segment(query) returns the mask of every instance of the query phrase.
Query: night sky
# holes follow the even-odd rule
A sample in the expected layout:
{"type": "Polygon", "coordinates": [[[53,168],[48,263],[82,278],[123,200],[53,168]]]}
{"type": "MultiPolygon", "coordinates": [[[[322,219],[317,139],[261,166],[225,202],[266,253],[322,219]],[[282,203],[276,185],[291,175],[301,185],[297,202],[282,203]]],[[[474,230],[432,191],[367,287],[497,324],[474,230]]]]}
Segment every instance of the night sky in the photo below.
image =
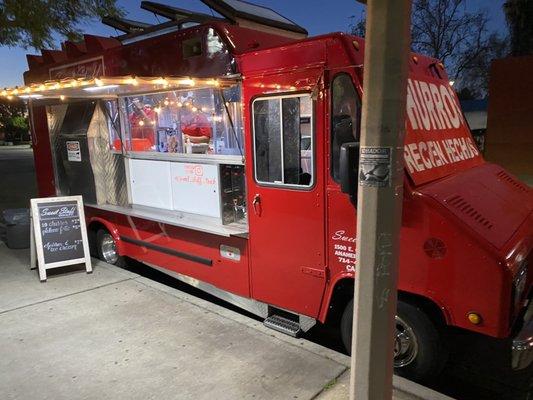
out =
{"type": "MultiPolygon", "coordinates": [[[[347,31],[351,21],[350,16],[355,16],[358,20],[365,7],[353,0],[251,0],[251,2],[269,7],[307,29],[310,35],[314,35],[337,31],[347,31]]],[[[27,68],[25,54],[41,54],[34,49],[28,49],[0,47],[0,87],[22,85],[22,74],[27,68]]],[[[503,34],[507,32],[502,6],[505,0],[467,0],[467,10],[472,11],[483,9],[489,12],[491,30],[496,30],[503,34]]],[[[157,24],[157,20],[151,13],[140,9],[140,0],[118,0],[118,4],[128,12],[127,18],[157,24]]],[[[155,1],[191,10],[210,13],[209,9],[199,0],[155,0],[155,1]]],[[[98,21],[82,27],[84,32],[98,35],[109,36],[118,35],[115,30],[105,26],[98,21]]],[[[161,23],[167,20],[160,17],[161,23]]]]}

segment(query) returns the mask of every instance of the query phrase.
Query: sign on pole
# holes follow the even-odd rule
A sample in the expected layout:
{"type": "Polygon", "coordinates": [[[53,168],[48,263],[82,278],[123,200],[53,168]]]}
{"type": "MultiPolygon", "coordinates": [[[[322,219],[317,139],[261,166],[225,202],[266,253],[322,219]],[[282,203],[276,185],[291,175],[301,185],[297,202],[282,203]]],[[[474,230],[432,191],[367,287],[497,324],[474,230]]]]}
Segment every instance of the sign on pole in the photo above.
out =
{"type": "Polygon", "coordinates": [[[46,270],[54,268],[77,264],[85,264],[87,273],[91,273],[92,269],[83,205],[82,196],[69,196],[67,197],[59,197],[31,199],[31,269],[38,267],[41,283],[47,280],[46,270]]]}

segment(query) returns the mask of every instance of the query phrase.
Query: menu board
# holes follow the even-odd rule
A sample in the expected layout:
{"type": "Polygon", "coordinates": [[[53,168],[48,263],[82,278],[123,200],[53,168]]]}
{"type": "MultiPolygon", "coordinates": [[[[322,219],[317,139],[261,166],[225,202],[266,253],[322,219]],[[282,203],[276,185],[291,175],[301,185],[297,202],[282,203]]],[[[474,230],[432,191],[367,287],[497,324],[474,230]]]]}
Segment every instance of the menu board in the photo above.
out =
{"type": "Polygon", "coordinates": [[[42,281],[46,280],[46,269],[75,264],[86,264],[87,272],[92,272],[88,248],[87,235],[84,220],[83,205],[81,196],[34,199],[31,200],[32,216],[32,268],[38,262],[40,276],[42,281]],[[35,249],[37,254],[37,259],[35,259],[35,249]]]}

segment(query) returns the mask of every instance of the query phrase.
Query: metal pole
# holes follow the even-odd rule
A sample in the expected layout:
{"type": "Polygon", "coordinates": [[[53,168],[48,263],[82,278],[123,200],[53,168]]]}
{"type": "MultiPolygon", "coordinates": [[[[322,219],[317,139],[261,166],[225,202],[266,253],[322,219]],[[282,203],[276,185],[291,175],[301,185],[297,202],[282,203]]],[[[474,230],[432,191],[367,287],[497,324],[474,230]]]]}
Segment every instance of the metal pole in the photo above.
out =
{"type": "Polygon", "coordinates": [[[397,273],[399,248],[399,232],[401,223],[403,183],[403,143],[405,131],[405,118],[408,63],[410,55],[410,24],[411,0],[368,0],[364,70],[364,85],[357,216],[357,264],[355,284],[350,396],[351,400],[383,400],[392,398],[393,353],[395,326],[397,273]]]}

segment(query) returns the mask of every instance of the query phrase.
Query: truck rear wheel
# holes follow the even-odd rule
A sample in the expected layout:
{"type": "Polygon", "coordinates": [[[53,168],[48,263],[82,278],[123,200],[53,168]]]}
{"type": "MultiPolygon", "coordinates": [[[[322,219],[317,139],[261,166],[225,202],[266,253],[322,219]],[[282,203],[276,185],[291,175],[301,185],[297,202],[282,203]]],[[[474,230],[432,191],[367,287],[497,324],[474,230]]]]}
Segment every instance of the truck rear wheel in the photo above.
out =
{"type": "MultiPolygon", "coordinates": [[[[420,382],[427,381],[441,372],[447,360],[447,353],[440,334],[434,323],[428,317],[425,313],[415,306],[399,300],[397,305],[396,326],[394,349],[394,366],[396,374],[420,382]]],[[[342,316],[340,328],[342,340],[347,352],[351,354],[353,306],[353,299],[347,305],[342,316]]]]}
{"type": "Polygon", "coordinates": [[[99,259],[107,263],[122,267],[126,265],[124,257],[119,255],[115,241],[112,235],[105,229],[99,229],[96,236],[96,244],[98,256],[99,259]]]}

